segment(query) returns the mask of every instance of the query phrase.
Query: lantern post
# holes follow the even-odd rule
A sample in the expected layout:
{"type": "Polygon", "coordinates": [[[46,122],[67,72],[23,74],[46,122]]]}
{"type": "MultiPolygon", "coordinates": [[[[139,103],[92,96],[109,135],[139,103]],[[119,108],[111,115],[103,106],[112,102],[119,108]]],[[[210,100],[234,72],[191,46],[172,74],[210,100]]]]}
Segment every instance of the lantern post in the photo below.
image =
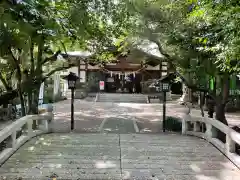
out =
{"type": "Polygon", "coordinates": [[[160,89],[163,93],[163,120],[162,127],[164,133],[165,131],[166,115],[166,93],[170,91],[170,87],[169,82],[165,81],[161,81],[163,82],[160,82],[160,89]]]}
{"type": "Polygon", "coordinates": [[[69,75],[65,76],[66,77],[62,78],[68,81],[68,89],[71,89],[71,132],[74,128],[74,91],[76,88],[76,83],[79,78],[80,77],[76,76],[76,74],[72,72],[70,72],[69,75]]]}

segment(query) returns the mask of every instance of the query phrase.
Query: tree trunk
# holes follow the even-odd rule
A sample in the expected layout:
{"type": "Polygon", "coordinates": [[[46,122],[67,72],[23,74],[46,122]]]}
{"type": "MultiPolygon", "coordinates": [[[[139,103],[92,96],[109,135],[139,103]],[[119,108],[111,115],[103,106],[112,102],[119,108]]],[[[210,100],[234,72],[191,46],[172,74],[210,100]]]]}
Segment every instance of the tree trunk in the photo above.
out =
{"type": "Polygon", "coordinates": [[[18,94],[20,99],[21,109],[21,114],[22,116],[26,116],[25,103],[23,95],[23,93],[20,82],[19,81],[17,87],[18,85],[18,94]]]}
{"type": "Polygon", "coordinates": [[[216,117],[215,115],[216,120],[218,120],[223,123],[223,124],[228,125],[228,123],[225,116],[225,110],[226,104],[222,103],[220,103],[218,104],[217,102],[216,107],[216,117]]]}
{"type": "Polygon", "coordinates": [[[204,117],[204,111],[205,97],[205,92],[200,92],[200,104],[201,116],[204,117]]]}
{"type": "Polygon", "coordinates": [[[30,93],[29,91],[29,96],[28,94],[30,100],[31,100],[29,104],[29,114],[38,114],[38,107],[39,93],[40,85],[36,85],[36,86],[30,93]]]}
{"type": "MultiPolygon", "coordinates": [[[[38,114],[38,105],[39,91],[40,85],[38,85],[37,84],[36,89],[33,89],[30,93],[29,91],[29,96],[31,100],[29,103],[29,109],[28,113],[31,114],[38,114]]],[[[32,128],[35,129],[37,128],[37,123],[38,122],[34,121],[33,122],[32,128]]]]}
{"type": "Polygon", "coordinates": [[[228,125],[225,115],[225,109],[226,105],[228,102],[229,97],[230,83],[230,79],[229,75],[225,75],[222,80],[222,89],[218,100],[216,104],[216,119],[225,124],[226,125],[228,125]]]}
{"type": "Polygon", "coordinates": [[[36,91],[34,91],[33,98],[33,105],[32,110],[33,114],[38,114],[38,110],[39,96],[39,91],[40,85],[36,91]]]}
{"type": "MultiPolygon", "coordinates": [[[[215,115],[216,120],[217,120],[221,122],[226,125],[228,125],[225,115],[225,108],[226,104],[220,103],[221,104],[217,104],[216,107],[216,117],[215,115]]],[[[223,142],[225,143],[226,141],[226,137],[225,133],[224,133],[219,130],[217,130],[217,138],[223,142]]]]}
{"type": "MultiPolygon", "coordinates": [[[[228,123],[225,116],[225,108],[228,101],[229,96],[230,84],[230,76],[225,74],[222,80],[222,89],[220,94],[219,99],[216,104],[216,120],[217,120],[228,126],[228,123]]],[[[226,142],[226,135],[220,131],[218,131],[217,136],[221,141],[226,142]]]]}
{"type": "Polygon", "coordinates": [[[32,114],[31,108],[32,104],[32,100],[33,102],[32,97],[32,91],[31,91],[29,92],[28,93],[28,113],[26,114],[32,114]]]}

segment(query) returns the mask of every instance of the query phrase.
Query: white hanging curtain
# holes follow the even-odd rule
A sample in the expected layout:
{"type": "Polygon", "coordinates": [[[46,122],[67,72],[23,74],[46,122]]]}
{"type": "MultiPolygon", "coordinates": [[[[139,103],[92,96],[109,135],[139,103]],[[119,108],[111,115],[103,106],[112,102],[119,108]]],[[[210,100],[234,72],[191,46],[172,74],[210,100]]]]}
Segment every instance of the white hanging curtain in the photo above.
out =
{"type": "Polygon", "coordinates": [[[44,82],[43,82],[40,87],[39,94],[39,105],[43,104],[44,92],[44,82]]]}

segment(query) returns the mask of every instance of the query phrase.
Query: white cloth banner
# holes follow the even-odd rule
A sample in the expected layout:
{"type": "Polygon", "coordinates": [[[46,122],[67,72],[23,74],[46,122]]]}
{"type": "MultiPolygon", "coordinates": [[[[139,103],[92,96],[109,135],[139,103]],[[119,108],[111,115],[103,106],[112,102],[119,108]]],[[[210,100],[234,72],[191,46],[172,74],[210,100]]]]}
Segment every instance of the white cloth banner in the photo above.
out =
{"type": "Polygon", "coordinates": [[[60,75],[59,74],[55,74],[54,77],[54,97],[59,93],[60,81],[60,75]]]}
{"type": "Polygon", "coordinates": [[[39,105],[43,104],[44,90],[44,82],[43,82],[40,87],[39,94],[39,105]]]}
{"type": "Polygon", "coordinates": [[[64,81],[63,90],[63,96],[66,96],[67,94],[68,88],[68,84],[67,80],[64,81]]]}

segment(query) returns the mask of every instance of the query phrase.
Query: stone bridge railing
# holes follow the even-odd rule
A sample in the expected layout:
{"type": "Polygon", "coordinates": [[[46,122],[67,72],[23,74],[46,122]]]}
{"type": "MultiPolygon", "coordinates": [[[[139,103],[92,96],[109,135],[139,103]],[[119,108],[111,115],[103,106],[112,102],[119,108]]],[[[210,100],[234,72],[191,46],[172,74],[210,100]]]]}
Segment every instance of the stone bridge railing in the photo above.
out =
{"type": "Polygon", "coordinates": [[[182,121],[182,134],[191,135],[199,137],[204,139],[211,143],[216,147],[224,154],[239,168],[240,168],[240,152],[236,151],[239,150],[240,144],[240,134],[224,124],[217,120],[205,117],[199,118],[194,118],[190,116],[192,115],[186,114],[182,121]],[[217,133],[219,131],[220,131],[224,134],[226,141],[224,142],[219,139],[218,140],[217,133]]]}
{"type": "Polygon", "coordinates": [[[29,140],[34,137],[43,134],[48,133],[52,130],[49,127],[51,121],[53,117],[53,115],[52,110],[48,110],[50,111],[39,115],[30,115],[22,117],[0,131],[0,165],[4,162],[20,147],[29,140]]]}

